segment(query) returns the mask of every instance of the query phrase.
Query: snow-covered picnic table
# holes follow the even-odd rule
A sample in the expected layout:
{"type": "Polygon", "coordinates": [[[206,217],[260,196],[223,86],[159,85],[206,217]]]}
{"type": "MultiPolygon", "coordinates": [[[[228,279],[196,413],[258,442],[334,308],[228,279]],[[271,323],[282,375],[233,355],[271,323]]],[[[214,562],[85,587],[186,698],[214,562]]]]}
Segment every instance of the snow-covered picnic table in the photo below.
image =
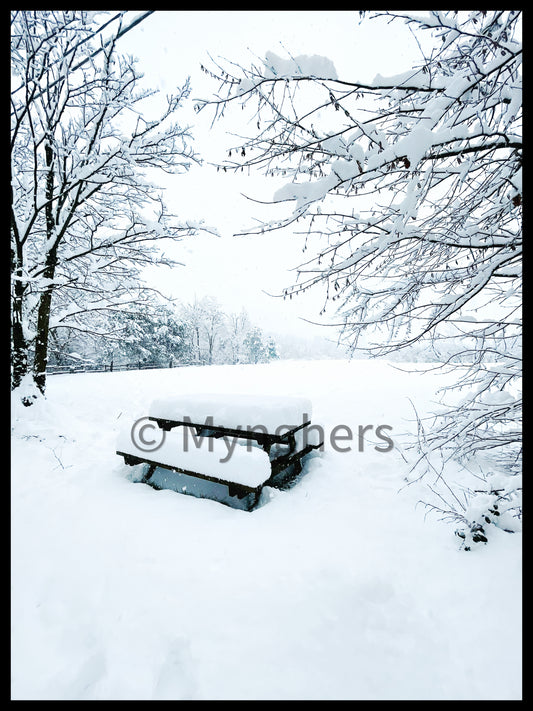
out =
{"type": "Polygon", "coordinates": [[[295,434],[311,423],[312,405],[310,400],[303,398],[266,395],[252,395],[198,394],[200,395],[161,398],[154,401],[149,410],[149,417],[158,423],[165,431],[181,425],[194,427],[205,434],[211,431],[215,437],[231,436],[258,441],[268,452],[273,444],[288,444],[296,448],[295,434]]]}
{"type": "Polygon", "coordinates": [[[180,475],[181,491],[217,500],[251,510],[258,502],[263,486],[284,486],[301,472],[303,458],[322,443],[307,436],[311,422],[312,403],[306,398],[264,395],[196,394],[161,398],[153,400],[146,419],[160,427],[160,439],[143,440],[134,433],[134,426],[122,432],[117,443],[117,454],[122,455],[127,464],[147,463],[150,467],[142,480],[158,488],[166,488],[169,483],[169,471],[180,475]]]}

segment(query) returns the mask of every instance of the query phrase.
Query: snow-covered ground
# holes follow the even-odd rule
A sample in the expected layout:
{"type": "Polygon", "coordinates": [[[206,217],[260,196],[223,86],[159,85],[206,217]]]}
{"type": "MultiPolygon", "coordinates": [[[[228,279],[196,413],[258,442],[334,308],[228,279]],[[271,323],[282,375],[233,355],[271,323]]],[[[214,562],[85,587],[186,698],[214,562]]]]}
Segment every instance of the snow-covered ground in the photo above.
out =
{"type": "Polygon", "coordinates": [[[12,404],[12,699],[520,699],[521,693],[521,535],[493,531],[488,545],[461,552],[452,528],[415,505],[423,493],[418,484],[404,488],[407,466],[400,454],[401,432],[414,429],[411,399],[420,413],[430,410],[444,375],[406,374],[381,361],[284,361],[266,365],[194,367],[169,370],[50,376],[47,400],[29,409],[12,404]],[[337,442],[352,451],[336,452],[327,439],[324,451],[307,460],[304,477],[289,491],[268,491],[263,505],[252,513],[132,482],[136,472],[114,453],[117,434],[125,420],[146,415],[152,399],[196,391],[282,394],[311,398],[314,422],[322,425],[328,437],[336,425],[350,426],[356,439],[337,442]],[[396,447],[386,452],[374,428],[385,423],[396,447]],[[374,425],[360,453],[357,434],[359,426],[374,425]]]}

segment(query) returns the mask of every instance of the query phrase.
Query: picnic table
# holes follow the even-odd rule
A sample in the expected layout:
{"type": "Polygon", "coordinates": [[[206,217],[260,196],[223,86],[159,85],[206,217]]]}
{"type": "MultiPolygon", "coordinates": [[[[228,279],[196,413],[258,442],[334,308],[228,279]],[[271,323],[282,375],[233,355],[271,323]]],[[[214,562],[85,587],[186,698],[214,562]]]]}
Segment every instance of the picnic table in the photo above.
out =
{"type": "Polygon", "coordinates": [[[126,464],[133,465],[143,463],[149,465],[141,481],[157,488],[169,488],[205,498],[211,498],[235,507],[251,510],[258,504],[263,487],[287,488],[300,474],[305,456],[322,445],[316,438],[312,441],[309,430],[311,423],[311,403],[308,399],[258,395],[195,395],[155,399],[148,411],[147,419],[161,430],[161,443],[149,452],[132,438],[132,430],[123,432],[117,445],[117,454],[123,456],[126,464]]]}

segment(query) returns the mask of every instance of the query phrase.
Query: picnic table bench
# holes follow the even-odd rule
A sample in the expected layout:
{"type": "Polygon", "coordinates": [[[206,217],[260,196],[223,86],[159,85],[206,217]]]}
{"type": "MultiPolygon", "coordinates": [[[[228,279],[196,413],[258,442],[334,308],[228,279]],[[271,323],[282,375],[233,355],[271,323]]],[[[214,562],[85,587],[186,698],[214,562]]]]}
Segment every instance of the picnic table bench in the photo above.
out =
{"type": "Polygon", "coordinates": [[[141,481],[157,488],[170,488],[204,498],[211,498],[234,507],[251,510],[258,504],[263,486],[286,488],[300,475],[304,456],[323,444],[318,441],[308,441],[308,429],[311,423],[311,404],[307,399],[241,395],[197,395],[155,400],[151,405],[146,419],[158,426],[161,433],[161,444],[151,451],[139,446],[132,436],[133,430],[123,432],[117,445],[117,452],[129,466],[143,463],[149,465],[141,481]],[[174,431],[181,433],[184,444],[165,434],[174,431]],[[192,434],[192,447],[188,445],[192,434]]]}

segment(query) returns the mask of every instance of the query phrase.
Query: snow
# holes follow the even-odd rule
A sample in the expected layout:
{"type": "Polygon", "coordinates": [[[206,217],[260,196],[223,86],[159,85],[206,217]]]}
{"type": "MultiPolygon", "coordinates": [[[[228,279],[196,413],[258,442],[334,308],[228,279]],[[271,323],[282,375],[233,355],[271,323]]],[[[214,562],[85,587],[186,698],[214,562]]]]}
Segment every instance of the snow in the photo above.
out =
{"type": "Polygon", "coordinates": [[[404,486],[408,468],[403,456],[403,431],[417,431],[411,401],[421,416],[431,410],[446,376],[435,371],[406,373],[382,361],[280,361],[266,365],[200,367],[50,376],[47,398],[26,409],[15,399],[12,405],[11,562],[12,699],[94,700],[419,699],[521,699],[521,535],[491,528],[488,545],[478,544],[467,554],[450,527],[417,505],[424,493],[420,483],[404,486]],[[144,415],[154,398],[199,392],[243,394],[266,391],[313,401],[313,423],[324,427],[325,450],[308,456],[303,477],[290,491],[263,490],[263,504],[253,513],[137,483],[143,467],[128,467],[115,452],[116,439],[124,424],[144,415]],[[395,447],[384,454],[375,431],[380,424],[390,424],[395,447]],[[354,438],[342,441],[344,452],[332,447],[332,431],[341,424],[351,428],[354,438]],[[374,426],[359,438],[358,426],[374,426]]]}
{"type": "Polygon", "coordinates": [[[276,77],[284,77],[289,78],[295,76],[304,76],[335,80],[338,78],[336,70],[332,60],[326,57],[318,55],[302,55],[285,59],[282,58],[270,51],[265,54],[265,77],[269,78],[276,77]]]}
{"type": "Polygon", "coordinates": [[[244,430],[248,428],[263,427],[270,433],[275,433],[279,427],[286,428],[279,431],[280,435],[289,428],[293,428],[311,420],[312,414],[312,402],[308,399],[288,396],[282,392],[276,395],[259,392],[254,394],[212,393],[194,393],[189,395],[166,397],[154,400],[149,408],[149,416],[179,421],[188,417],[190,422],[203,424],[208,418],[212,418],[213,425],[236,429],[240,428],[244,430]]]}
{"type": "Polygon", "coordinates": [[[404,86],[420,88],[426,88],[429,84],[427,77],[421,71],[411,70],[413,69],[391,76],[385,77],[378,73],[373,80],[371,86],[378,88],[381,87],[400,87],[404,86]]]}
{"type": "MultiPolygon", "coordinates": [[[[117,451],[152,460],[162,465],[174,466],[187,471],[215,477],[226,482],[233,482],[255,488],[263,484],[271,476],[271,468],[268,453],[255,447],[237,446],[238,442],[233,438],[218,439],[203,437],[194,438],[195,432],[193,428],[185,427],[177,428],[166,434],[151,422],[151,430],[140,442],[132,434],[136,423],[132,422],[121,431],[117,440],[117,451]],[[155,443],[156,449],[150,450],[150,443],[155,443]]],[[[144,422],[145,427],[150,425],[144,422]]]]}
{"type": "Polygon", "coordinates": [[[328,175],[315,181],[310,181],[303,183],[289,183],[276,190],[273,198],[274,202],[288,200],[296,200],[296,210],[297,210],[312,202],[323,200],[331,189],[339,182],[339,177],[332,172],[328,175]]]}
{"type": "Polygon", "coordinates": [[[496,391],[492,392],[487,392],[482,396],[481,401],[486,404],[493,405],[499,405],[513,403],[515,402],[515,398],[511,394],[504,391],[496,391]]]}
{"type": "Polygon", "coordinates": [[[435,135],[432,131],[425,128],[417,126],[404,138],[400,140],[395,148],[398,156],[406,155],[410,162],[411,166],[415,166],[432,146],[436,139],[435,135]]]}

